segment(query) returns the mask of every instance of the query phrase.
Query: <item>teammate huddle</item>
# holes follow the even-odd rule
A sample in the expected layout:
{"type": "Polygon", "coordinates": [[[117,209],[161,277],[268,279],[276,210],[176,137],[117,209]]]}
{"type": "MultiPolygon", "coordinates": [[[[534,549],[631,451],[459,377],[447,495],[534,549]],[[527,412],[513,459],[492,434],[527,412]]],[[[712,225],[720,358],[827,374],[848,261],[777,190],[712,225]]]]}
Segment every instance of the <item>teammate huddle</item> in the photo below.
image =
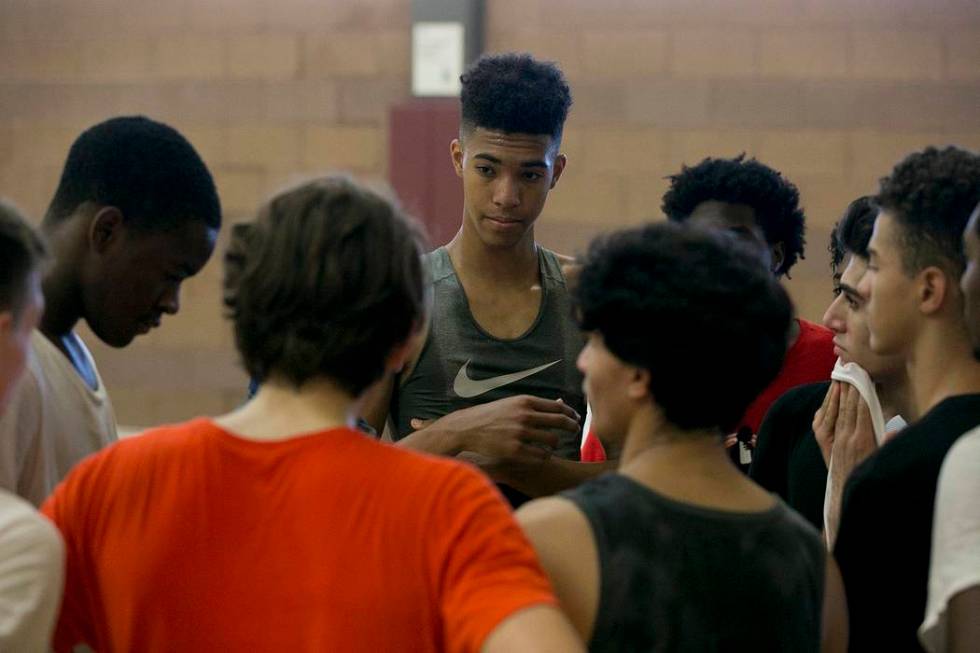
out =
{"type": "Polygon", "coordinates": [[[779,280],[803,254],[804,219],[795,185],[753,158],[709,159],[674,174],[662,208],[670,221],[604,234],[577,260],[538,246],[533,227],[567,163],[560,146],[572,93],[557,67],[523,54],[482,56],[463,76],[460,133],[450,152],[465,193],[461,229],[448,244],[426,254],[421,232],[391,198],[340,175],[315,179],[275,195],[249,224],[235,226],[226,250],[223,301],[255,396],[230,414],[166,426],[117,443],[112,410],[94,362],[73,329],[81,318],[107,343],[121,348],[179,309],[180,283],[203,268],[214,248],[222,214],[212,177],[192,146],[175,130],[146,118],[116,118],[90,128],[75,141],[39,236],[9,207],[0,204],[0,639],[1,650],[190,651],[536,651],[917,650],[967,650],[977,645],[980,586],[976,468],[980,419],[980,237],[980,155],[951,147],[912,154],[882,181],[880,193],[851,205],[831,239],[837,296],[820,326],[798,319],[779,280]]]}

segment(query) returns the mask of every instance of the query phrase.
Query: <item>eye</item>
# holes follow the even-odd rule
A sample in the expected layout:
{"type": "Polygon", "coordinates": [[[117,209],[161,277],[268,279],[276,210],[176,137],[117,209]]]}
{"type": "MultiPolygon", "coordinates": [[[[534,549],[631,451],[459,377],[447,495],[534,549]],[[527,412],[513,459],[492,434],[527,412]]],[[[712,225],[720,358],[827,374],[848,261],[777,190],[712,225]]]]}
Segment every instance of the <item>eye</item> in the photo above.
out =
{"type": "Polygon", "coordinates": [[[494,172],[493,168],[489,166],[483,165],[478,165],[474,168],[481,176],[488,177],[493,176],[494,172]]]}
{"type": "Polygon", "coordinates": [[[834,297],[835,297],[839,296],[842,292],[842,288],[839,286],[834,286],[833,290],[832,290],[834,297]]]}
{"type": "Polygon", "coordinates": [[[528,181],[535,182],[543,178],[543,175],[540,173],[531,171],[527,171],[523,173],[524,179],[528,181]]]}
{"type": "Polygon", "coordinates": [[[845,300],[847,304],[852,310],[856,310],[860,307],[860,303],[853,298],[849,295],[845,295],[845,300]]]}

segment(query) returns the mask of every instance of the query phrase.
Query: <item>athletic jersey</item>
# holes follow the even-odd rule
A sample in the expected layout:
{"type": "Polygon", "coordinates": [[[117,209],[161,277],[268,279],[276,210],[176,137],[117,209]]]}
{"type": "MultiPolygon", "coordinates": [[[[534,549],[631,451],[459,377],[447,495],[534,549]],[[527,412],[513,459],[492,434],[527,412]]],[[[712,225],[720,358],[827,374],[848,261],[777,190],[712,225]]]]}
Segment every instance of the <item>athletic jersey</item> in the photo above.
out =
{"type": "MultiPolygon", "coordinates": [[[[410,375],[396,390],[392,403],[392,415],[396,431],[393,435],[397,440],[411,433],[410,419],[435,419],[455,411],[515,395],[526,394],[548,399],[561,399],[581,415],[586,414],[581,374],[576,367],[576,359],[584,344],[584,337],[572,318],[571,305],[559,260],[553,252],[537,246],[542,293],[541,306],[536,319],[526,333],[514,339],[498,339],[480,327],[471,313],[467,298],[445,247],[438,248],[425,257],[432,286],[433,303],[429,333],[420,357],[410,375]]],[[[554,454],[574,461],[579,458],[580,434],[563,434],[554,454]]]]}
{"type": "Polygon", "coordinates": [[[589,649],[592,653],[628,651],[686,652],[743,651],[819,651],[824,586],[825,549],[818,533],[778,499],[772,508],[758,512],[739,512],[714,509],[674,500],[620,474],[607,474],[562,494],[579,508],[587,518],[597,547],[600,585],[597,612],[589,649]]]}

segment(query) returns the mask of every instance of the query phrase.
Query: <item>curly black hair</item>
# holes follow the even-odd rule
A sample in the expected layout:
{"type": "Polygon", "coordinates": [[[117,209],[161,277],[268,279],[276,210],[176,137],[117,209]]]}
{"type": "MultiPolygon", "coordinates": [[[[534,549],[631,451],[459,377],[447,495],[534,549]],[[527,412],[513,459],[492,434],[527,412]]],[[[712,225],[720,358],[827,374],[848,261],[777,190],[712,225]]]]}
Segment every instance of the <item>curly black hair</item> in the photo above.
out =
{"type": "Polygon", "coordinates": [[[127,116],[110,119],[86,129],[72,144],[56,191],[45,217],[46,223],[57,223],[70,215],[81,204],[88,201],[119,208],[127,222],[139,228],[161,230],[176,228],[189,221],[198,221],[213,229],[221,228],[221,207],[214,181],[206,165],[191,144],[172,127],[142,116],[127,116]]]}
{"type": "Polygon", "coordinates": [[[528,53],[483,54],[461,77],[461,122],[463,131],[467,133],[478,127],[507,133],[544,134],[560,140],[567,115],[572,102],[570,89],[560,69],[554,63],[538,61],[528,53]]]}
{"type": "Polygon", "coordinates": [[[897,164],[890,175],[882,179],[876,201],[881,208],[894,218],[902,228],[902,260],[905,271],[911,275],[928,266],[935,265],[946,268],[957,280],[965,268],[965,260],[962,250],[962,234],[971,213],[980,201],[980,155],[954,146],[948,146],[942,149],[930,147],[910,155],[897,164]]]}
{"type": "Polygon", "coordinates": [[[831,255],[831,269],[836,278],[839,274],[839,270],[845,256],[849,253],[864,259],[868,259],[868,246],[878,212],[878,208],[873,196],[863,196],[856,199],[849,204],[840,220],[835,224],[831,234],[828,250],[831,255]]]}
{"type": "Polygon", "coordinates": [[[619,359],[650,371],[650,393],[669,421],[684,430],[719,428],[726,432],[732,430],[752,400],[770,383],[782,366],[793,310],[787,293],[750,248],[727,233],[660,222],[599,237],[590,246],[573,296],[582,329],[600,333],[607,348],[619,359]]]}
{"type": "Polygon", "coordinates": [[[744,153],[734,158],[706,158],[693,167],[683,166],[680,173],[668,177],[671,183],[662,201],[662,210],[669,220],[680,222],[686,220],[700,203],[707,201],[717,201],[750,206],[754,211],[755,217],[769,244],[783,243],[784,257],[776,275],[786,275],[799,258],[804,258],[804,239],[805,221],[804,212],[799,206],[799,190],[778,172],[753,158],[746,159],[744,153]]]}

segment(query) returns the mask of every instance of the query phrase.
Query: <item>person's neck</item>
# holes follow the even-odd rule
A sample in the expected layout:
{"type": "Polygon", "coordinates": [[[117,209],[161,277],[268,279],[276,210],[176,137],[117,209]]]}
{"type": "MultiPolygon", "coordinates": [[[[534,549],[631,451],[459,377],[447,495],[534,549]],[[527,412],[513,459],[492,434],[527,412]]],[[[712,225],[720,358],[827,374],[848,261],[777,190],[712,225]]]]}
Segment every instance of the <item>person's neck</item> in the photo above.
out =
{"type": "Polygon", "coordinates": [[[354,425],[359,402],[330,379],[314,379],[297,389],[281,381],[271,379],[262,384],[254,397],[241,408],[213,420],[220,426],[246,439],[265,441],[283,440],[297,435],[354,425]]]}
{"type": "Polygon", "coordinates": [[[907,363],[908,375],[913,405],[918,415],[923,415],[943,400],[953,396],[980,392],[980,363],[975,359],[965,327],[959,319],[937,320],[925,326],[913,341],[907,363]]]}
{"type": "Polygon", "coordinates": [[[718,429],[686,431],[671,425],[653,411],[641,412],[631,420],[624,443],[618,471],[623,474],[639,480],[650,478],[684,477],[689,478],[706,474],[727,474],[734,469],[724,449],[718,429]]]}
{"type": "Polygon", "coordinates": [[[886,422],[897,416],[901,416],[906,422],[910,423],[919,417],[913,404],[907,371],[903,368],[893,374],[881,377],[880,381],[875,383],[876,391],[886,422]]]}
{"type": "Polygon", "coordinates": [[[495,286],[511,286],[523,289],[535,284],[539,283],[539,266],[533,228],[514,246],[505,248],[488,247],[477,235],[467,228],[465,224],[446,247],[454,266],[459,274],[466,278],[492,279],[495,286]]]}
{"type": "Polygon", "coordinates": [[[78,267],[75,255],[70,249],[73,242],[72,224],[61,223],[53,227],[46,226],[43,230],[51,251],[51,263],[42,280],[42,291],[45,301],[45,308],[39,326],[40,331],[50,340],[58,344],[71,333],[83,314],[81,285],[78,276],[78,267]]]}

